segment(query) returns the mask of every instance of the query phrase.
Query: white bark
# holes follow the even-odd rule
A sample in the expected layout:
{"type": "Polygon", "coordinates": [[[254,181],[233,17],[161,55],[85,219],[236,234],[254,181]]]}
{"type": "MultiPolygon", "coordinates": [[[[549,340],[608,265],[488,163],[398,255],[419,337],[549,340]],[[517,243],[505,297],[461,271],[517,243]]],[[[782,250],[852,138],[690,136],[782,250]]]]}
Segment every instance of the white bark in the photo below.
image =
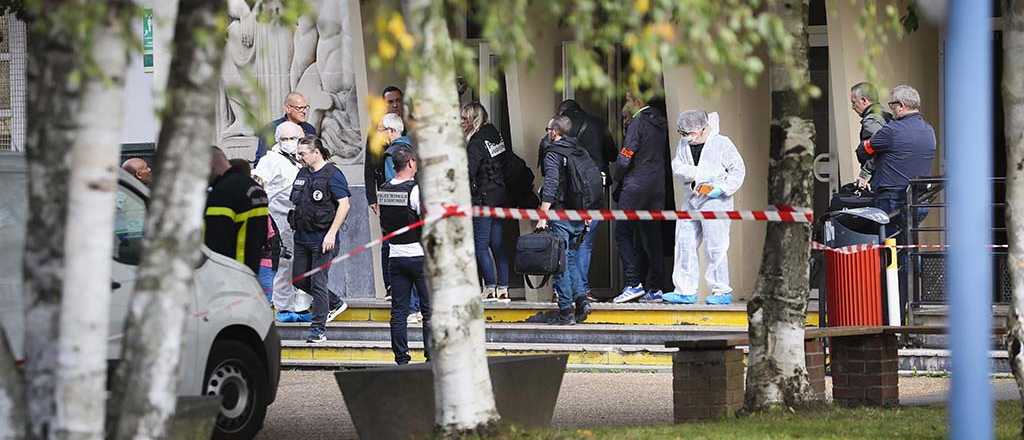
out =
{"type": "MultiPolygon", "coordinates": [[[[809,225],[796,223],[772,223],[768,225],[760,274],[753,297],[747,306],[750,344],[746,382],[745,403],[747,410],[755,411],[783,405],[793,407],[815,399],[807,374],[804,347],[804,331],[809,284],[809,225]]],[[[806,24],[809,0],[781,0],[770,4],[773,12],[781,17],[787,30],[795,39],[792,53],[797,63],[795,71],[775,61],[770,67],[773,117],[770,144],[769,203],[803,207],[811,205],[813,193],[812,169],[814,128],[809,104],[799,102],[797,93],[792,90],[794,75],[802,75],[801,83],[808,83],[806,24]]]]}
{"type": "Polygon", "coordinates": [[[216,101],[218,96],[223,35],[213,31],[226,12],[224,1],[184,0],[179,3],[175,36],[174,53],[167,87],[168,99],[158,143],[157,169],[147,218],[144,251],[126,327],[122,366],[118,372],[115,395],[119,416],[115,436],[119,439],[140,439],[161,438],[166,435],[167,422],[173,414],[176,400],[177,375],[187,299],[193,288],[193,275],[200,256],[201,230],[209,169],[209,134],[214,131],[216,101]],[[196,30],[208,30],[207,38],[196,38],[196,30]]]}
{"type": "MultiPolygon", "coordinates": [[[[1020,349],[1024,339],[1024,265],[1024,55],[1024,0],[1004,0],[1003,53],[1003,78],[1002,91],[1005,121],[1005,131],[1007,150],[1007,217],[1009,248],[1008,264],[1012,281],[1012,308],[1009,314],[1010,332],[1007,338],[1011,367],[1024,405],[1024,352],[1020,349]]],[[[1024,436],[1024,420],[1023,418],[1021,435],[1024,436]]]]}
{"type": "Polygon", "coordinates": [[[120,12],[116,6],[111,8],[106,23],[97,23],[90,52],[100,71],[100,76],[88,78],[83,90],[82,101],[84,108],[104,110],[81,112],[75,122],[79,129],[72,148],[71,160],[74,165],[70,175],[65,243],[65,271],[59,328],[58,358],[56,396],[56,437],[64,439],[94,439],[103,437],[106,399],[108,321],[111,291],[111,264],[113,241],[108,231],[113,231],[120,145],[124,80],[128,52],[118,16],[120,12]]]}
{"type": "Polygon", "coordinates": [[[55,376],[64,255],[64,223],[67,216],[66,206],[69,168],[67,154],[77,135],[77,127],[70,123],[82,112],[79,86],[69,80],[70,73],[83,67],[74,46],[66,44],[74,38],[65,30],[57,29],[44,23],[28,26],[27,115],[46,115],[28,118],[26,151],[28,215],[23,259],[25,302],[24,370],[25,378],[25,401],[27,409],[27,434],[29,438],[46,438],[50,436],[55,413],[55,376]]]}
{"type": "Polygon", "coordinates": [[[19,440],[25,438],[25,414],[23,377],[16,365],[11,346],[4,330],[0,327],[0,440],[19,440]]]}
{"type": "MultiPolygon", "coordinates": [[[[474,432],[486,432],[498,419],[486,357],[483,312],[472,243],[472,226],[470,217],[454,217],[437,223],[426,231],[422,239],[426,254],[426,272],[431,288],[433,349],[431,355],[435,387],[435,422],[446,436],[454,436],[474,432]]],[[[405,0],[402,5],[408,13],[410,30],[418,39],[418,55],[423,67],[409,81],[408,94],[411,107],[410,121],[420,157],[418,178],[424,205],[435,211],[442,204],[470,205],[467,157],[461,131],[450,41],[440,2],[427,0],[405,0]]]]}

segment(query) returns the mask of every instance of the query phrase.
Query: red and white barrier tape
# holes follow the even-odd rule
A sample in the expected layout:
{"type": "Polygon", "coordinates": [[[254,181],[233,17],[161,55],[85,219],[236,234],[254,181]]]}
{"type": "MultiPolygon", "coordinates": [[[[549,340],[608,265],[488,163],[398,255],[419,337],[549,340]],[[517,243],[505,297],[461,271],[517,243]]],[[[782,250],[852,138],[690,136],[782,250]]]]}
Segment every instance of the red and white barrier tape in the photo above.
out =
{"type": "Polygon", "coordinates": [[[420,220],[408,225],[367,243],[356,247],[344,254],[339,255],[331,260],[300,275],[293,277],[292,284],[327,269],[333,265],[357,255],[381,244],[397,236],[412,230],[427,226],[448,217],[455,216],[464,216],[465,212],[455,205],[450,205],[445,207],[439,212],[433,213],[429,213],[420,220]]]}
{"type": "Polygon", "coordinates": [[[813,212],[805,209],[786,209],[751,211],[695,211],[647,210],[547,210],[473,206],[472,211],[474,217],[484,217],[526,220],[538,220],[542,219],[570,221],[593,220],[661,221],[682,220],[741,220],[775,222],[786,222],[809,223],[813,222],[813,212]]]}
{"type": "MultiPolygon", "coordinates": [[[[879,249],[882,249],[890,247],[883,244],[859,244],[846,246],[838,248],[833,248],[818,242],[811,242],[811,250],[822,251],[844,254],[852,254],[879,249]]],[[[891,246],[897,249],[945,249],[950,246],[946,244],[935,245],[931,244],[918,244],[916,245],[899,245],[891,246]]],[[[993,249],[1005,249],[1009,246],[1003,243],[998,245],[986,245],[986,248],[993,249]]]]}
{"type": "Polygon", "coordinates": [[[380,245],[394,237],[452,216],[463,216],[472,211],[474,217],[483,217],[528,220],[538,220],[543,219],[573,221],[592,220],[662,221],[681,220],[724,220],[728,221],[745,220],[775,222],[813,223],[813,215],[811,211],[802,209],[781,208],[777,210],[749,211],[651,211],[629,210],[550,210],[507,208],[480,206],[473,206],[466,209],[456,205],[445,205],[439,209],[427,209],[427,214],[423,219],[342,254],[323,264],[293,278],[292,283],[302,280],[327,269],[333,265],[380,245]]]}

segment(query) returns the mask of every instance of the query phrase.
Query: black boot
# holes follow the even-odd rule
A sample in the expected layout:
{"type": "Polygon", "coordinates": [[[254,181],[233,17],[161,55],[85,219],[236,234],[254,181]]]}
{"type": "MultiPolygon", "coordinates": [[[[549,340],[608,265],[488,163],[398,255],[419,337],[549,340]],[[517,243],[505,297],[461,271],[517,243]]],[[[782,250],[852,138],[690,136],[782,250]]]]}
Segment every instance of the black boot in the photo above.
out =
{"type": "Polygon", "coordinates": [[[586,296],[580,296],[575,301],[575,310],[574,319],[576,323],[581,323],[585,322],[592,310],[592,306],[586,296]]]}
{"type": "Polygon", "coordinates": [[[567,309],[560,309],[557,320],[555,322],[556,325],[575,325],[574,312],[571,306],[567,309]]]}

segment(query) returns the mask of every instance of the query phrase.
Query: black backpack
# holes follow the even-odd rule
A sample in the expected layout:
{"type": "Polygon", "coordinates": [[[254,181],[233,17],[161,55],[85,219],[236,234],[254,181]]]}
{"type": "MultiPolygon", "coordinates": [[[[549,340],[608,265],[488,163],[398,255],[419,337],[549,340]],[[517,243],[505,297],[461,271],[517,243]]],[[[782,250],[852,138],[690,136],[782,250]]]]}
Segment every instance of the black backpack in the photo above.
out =
{"type": "Polygon", "coordinates": [[[603,180],[601,172],[590,156],[589,152],[579,146],[572,148],[553,145],[548,147],[547,151],[552,151],[564,157],[563,163],[567,171],[566,176],[568,180],[568,192],[565,196],[566,207],[570,209],[596,209],[601,208],[604,193],[603,180]]]}
{"type": "Polygon", "coordinates": [[[504,163],[503,172],[505,179],[505,187],[507,194],[509,207],[533,209],[540,206],[540,201],[537,195],[533,191],[533,181],[535,177],[533,172],[522,158],[517,155],[510,149],[506,149],[504,153],[504,163]]]}

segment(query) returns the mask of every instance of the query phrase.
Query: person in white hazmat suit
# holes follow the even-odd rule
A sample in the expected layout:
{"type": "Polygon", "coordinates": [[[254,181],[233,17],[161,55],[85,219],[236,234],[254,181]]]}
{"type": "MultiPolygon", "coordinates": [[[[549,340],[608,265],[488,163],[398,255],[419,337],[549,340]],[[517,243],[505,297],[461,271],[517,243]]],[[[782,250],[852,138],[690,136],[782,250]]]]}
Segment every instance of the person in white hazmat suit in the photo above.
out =
{"type": "Polygon", "coordinates": [[[270,215],[277,226],[280,235],[281,249],[278,268],[274,278],[272,300],[277,313],[277,320],[283,322],[308,321],[310,317],[308,312],[312,297],[293,286],[291,281],[293,242],[294,233],[287,220],[288,212],[294,207],[289,198],[295,178],[302,165],[295,157],[298,141],[305,135],[303,129],[298,125],[287,120],[278,125],[275,131],[276,144],[272,147],[271,151],[262,158],[253,172],[253,176],[263,185],[268,196],[270,215]]]}
{"type": "MultiPolygon", "coordinates": [[[[677,129],[681,136],[675,156],[671,163],[674,176],[681,182],[681,210],[721,211],[734,209],[733,196],[740,188],[745,179],[745,165],[734,144],[729,138],[719,133],[719,114],[698,110],[680,112],[677,122],[677,129]]],[[[732,300],[732,290],[729,279],[728,256],[730,220],[679,220],[676,224],[676,240],[672,279],[675,291],[662,297],[665,302],[684,304],[696,304],[700,271],[698,260],[698,249],[703,241],[706,263],[705,280],[712,293],[706,299],[707,304],[729,304],[732,300]]]]}

